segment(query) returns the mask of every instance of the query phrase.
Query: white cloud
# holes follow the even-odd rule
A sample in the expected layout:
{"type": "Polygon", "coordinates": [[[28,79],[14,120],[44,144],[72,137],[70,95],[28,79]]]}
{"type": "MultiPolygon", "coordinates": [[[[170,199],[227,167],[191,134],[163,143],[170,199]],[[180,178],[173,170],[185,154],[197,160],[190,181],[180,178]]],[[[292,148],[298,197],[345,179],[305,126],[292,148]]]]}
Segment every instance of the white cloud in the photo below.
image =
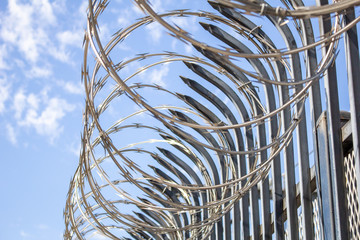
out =
{"type": "Polygon", "coordinates": [[[56,23],[56,20],[51,3],[47,0],[34,0],[29,3],[21,3],[17,0],[8,0],[8,10],[0,19],[2,23],[1,25],[0,34],[1,38],[7,43],[16,46],[21,53],[23,53],[26,59],[32,62],[36,62],[40,57],[42,50],[46,50],[49,40],[45,29],[56,23]]]}
{"type": "Polygon", "coordinates": [[[78,141],[75,142],[77,143],[74,142],[70,145],[67,146],[67,150],[73,154],[78,157],[80,154],[81,147],[81,143],[78,141]]]}
{"type": "Polygon", "coordinates": [[[187,44],[183,47],[185,48],[185,52],[188,54],[193,54],[194,53],[194,49],[192,45],[188,44],[187,44]]]}
{"type": "Polygon", "coordinates": [[[53,8],[52,4],[50,4],[48,0],[34,0],[33,3],[39,8],[40,12],[40,15],[38,11],[37,15],[40,16],[40,20],[45,21],[47,21],[52,24],[56,22],[56,18],[53,12],[53,8]]]}
{"type": "Polygon", "coordinates": [[[163,32],[163,28],[159,23],[155,22],[146,26],[148,33],[151,37],[151,40],[155,42],[155,43],[159,42],[159,41],[162,36],[163,32]]]}
{"type": "Polygon", "coordinates": [[[20,236],[24,238],[26,238],[30,236],[31,235],[25,232],[26,231],[21,230],[20,232],[20,236]]]}
{"type": "Polygon", "coordinates": [[[28,94],[27,100],[28,104],[31,109],[38,110],[39,106],[40,99],[35,95],[34,94],[30,94],[29,96],[28,94]]]}
{"type": "Polygon", "coordinates": [[[37,227],[35,228],[41,229],[39,230],[44,230],[49,229],[49,226],[45,224],[39,224],[35,226],[37,227]]]}
{"type": "Polygon", "coordinates": [[[169,71],[169,64],[164,64],[158,69],[152,70],[147,77],[149,77],[151,83],[159,85],[163,87],[167,86],[166,85],[164,78],[168,75],[169,71]]]}
{"type": "Polygon", "coordinates": [[[45,67],[33,66],[30,71],[28,77],[31,78],[45,78],[51,76],[53,73],[51,69],[51,66],[47,65],[49,66],[45,67]]]}
{"type": "Polygon", "coordinates": [[[56,98],[52,98],[49,102],[44,111],[39,114],[32,109],[28,110],[27,114],[24,121],[20,121],[20,125],[36,127],[35,128],[38,134],[49,136],[52,140],[56,137],[62,132],[63,128],[60,126],[59,121],[61,119],[65,116],[65,113],[74,110],[74,105],[68,104],[65,100],[56,98]]]}
{"type": "Polygon", "coordinates": [[[88,7],[88,2],[89,4],[88,0],[83,0],[78,10],[78,14],[81,20],[83,20],[87,18],[87,13],[86,11],[88,7]]]}
{"type": "Polygon", "coordinates": [[[82,42],[84,34],[84,32],[75,30],[71,31],[69,30],[68,30],[61,32],[57,33],[56,37],[62,47],[71,46],[73,46],[81,48],[82,46],[82,42]]]}
{"type": "Polygon", "coordinates": [[[171,45],[172,51],[176,51],[177,47],[177,45],[178,41],[175,39],[173,39],[171,43],[171,45]]]}
{"type": "Polygon", "coordinates": [[[110,40],[111,34],[109,28],[107,24],[101,24],[103,25],[99,26],[99,36],[102,42],[108,42],[109,38],[110,40]]]}
{"type": "Polygon", "coordinates": [[[51,46],[48,51],[51,56],[60,61],[74,66],[75,64],[74,60],[72,59],[73,55],[73,50],[70,48],[73,47],[80,49],[82,48],[83,39],[84,35],[84,25],[86,18],[86,12],[88,1],[84,0],[80,5],[77,12],[75,12],[73,18],[71,22],[71,29],[67,29],[59,31],[55,34],[56,43],[51,46]]]}
{"type": "Polygon", "coordinates": [[[8,54],[7,46],[5,44],[1,44],[3,45],[0,45],[0,69],[8,69],[9,67],[5,60],[7,58],[8,54]]]}
{"type": "Polygon", "coordinates": [[[49,54],[50,52],[51,56],[60,61],[64,63],[68,63],[73,65],[75,63],[71,60],[70,55],[70,53],[66,48],[62,46],[61,47],[57,46],[59,47],[51,47],[49,50],[49,54]]]}
{"type": "Polygon", "coordinates": [[[25,109],[26,103],[26,97],[23,91],[24,90],[20,90],[15,94],[13,102],[13,107],[15,111],[15,118],[20,119],[23,111],[25,109]]]}
{"type": "Polygon", "coordinates": [[[192,29],[193,28],[198,25],[194,24],[195,23],[194,18],[180,17],[171,17],[170,19],[173,23],[182,28],[189,27],[192,29]]]}
{"type": "Polygon", "coordinates": [[[78,84],[74,84],[73,82],[59,82],[59,85],[67,92],[73,94],[81,95],[84,92],[82,84],[81,85],[78,81],[78,84]]]}
{"type": "MultiPolygon", "coordinates": [[[[190,34],[194,34],[198,29],[196,22],[196,18],[191,17],[187,18],[181,17],[171,17],[170,20],[172,22],[177,26],[179,27],[185,31],[189,32],[190,34]]],[[[190,44],[183,44],[185,43],[179,41],[178,39],[174,38],[171,44],[172,50],[175,51],[177,50],[177,44],[180,43],[187,54],[189,54],[189,55],[194,53],[193,46],[190,44]]]]}
{"type": "Polygon", "coordinates": [[[69,104],[66,100],[56,97],[48,98],[46,91],[39,95],[31,94],[27,95],[21,90],[17,92],[14,98],[14,103],[15,117],[19,126],[23,127],[27,127],[34,128],[38,134],[49,137],[51,142],[63,131],[63,127],[61,126],[60,121],[66,114],[67,112],[71,112],[75,109],[75,105],[69,104]]]}
{"type": "Polygon", "coordinates": [[[5,102],[8,100],[10,93],[9,94],[10,89],[10,85],[6,83],[4,79],[0,79],[0,114],[4,112],[5,110],[5,102]]]}
{"type": "Polygon", "coordinates": [[[118,23],[120,27],[124,27],[130,24],[131,22],[130,18],[131,20],[133,13],[134,12],[130,10],[132,9],[127,8],[125,9],[124,9],[118,13],[119,17],[118,16],[117,23],[118,23]]]}
{"type": "MultiPolygon", "coordinates": [[[[63,14],[66,8],[64,0],[34,0],[30,1],[12,0],[8,0],[7,10],[0,12],[0,42],[5,42],[0,47],[0,69],[15,67],[13,63],[22,59],[26,60],[22,69],[26,68],[30,66],[30,71],[26,70],[30,75],[27,77],[45,78],[51,75],[52,71],[50,57],[65,63],[74,64],[73,61],[69,61],[72,52],[68,48],[76,46],[80,49],[82,44],[83,26],[84,18],[80,18],[78,13],[72,13],[74,18],[71,25],[66,25],[64,22],[58,23],[56,15],[63,14]],[[71,30],[61,28],[70,26],[71,30]]],[[[86,8],[86,0],[80,9],[85,15],[84,5],[86,8]]]]}
{"type": "Polygon", "coordinates": [[[8,124],[6,126],[8,140],[14,145],[17,143],[17,137],[15,131],[15,130],[12,125],[8,124]]]}
{"type": "Polygon", "coordinates": [[[144,14],[142,9],[139,8],[138,5],[134,4],[132,8],[133,12],[137,14],[137,15],[141,15],[144,14]]]}
{"type": "Polygon", "coordinates": [[[151,6],[155,12],[163,12],[164,10],[164,6],[166,6],[167,5],[169,1],[159,0],[154,0],[152,1],[151,2],[151,6]]]}

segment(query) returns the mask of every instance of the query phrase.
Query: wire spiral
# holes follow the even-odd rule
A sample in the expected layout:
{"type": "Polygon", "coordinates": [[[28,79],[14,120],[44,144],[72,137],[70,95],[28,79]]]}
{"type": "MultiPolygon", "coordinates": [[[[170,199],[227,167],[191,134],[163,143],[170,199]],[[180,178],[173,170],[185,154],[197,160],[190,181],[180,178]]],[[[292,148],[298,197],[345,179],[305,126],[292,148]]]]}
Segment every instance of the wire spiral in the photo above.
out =
{"type": "Polygon", "coordinates": [[[84,41],[84,60],[82,74],[86,95],[81,155],[78,168],[71,182],[65,209],[65,239],[87,239],[97,233],[113,239],[206,239],[222,226],[222,222],[234,217],[239,206],[239,200],[248,194],[257,194],[257,185],[266,182],[273,160],[292,143],[292,133],[305,115],[304,108],[308,93],[314,82],[318,81],[334,60],[340,35],[358,22],[359,18],[344,27],[342,17],[346,9],[359,4],[358,0],[335,1],[330,5],[306,7],[301,0],[281,1],[282,6],[272,6],[262,0],[220,0],[204,2],[213,8],[215,12],[184,10],[156,13],[151,5],[151,1],[137,0],[132,1],[147,15],[134,23],[117,31],[108,42],[103,43],[99,31],[99,19],[109,3],[105,0],[89,0],[87,26],[84,41]],[[137,54],[131,57],[118,57],[116,51],[133,35],[141,34],[148,25],[158,24],[180,43],[186,44],[194,49],[194,55],[168,51],[137,54]],[[331,14],[333,20],[332,34],[315,39],[309,18],[331,14]],[[195,34],[173,23],[174,18],[194,17],[204,30],[207,41],[201,41],[195,34]],[[171,77],[165,84],[158,84],[148,81],[147,72],[165,67],[172,70],[171,77]],[[327,51],[322,60],[312,59],[313,53],[323,45],[327,45],[327,51]],[[266,19],[266,28],[257,24],[256,19],[266,19]],[[274,31],[282,37],[274,40],[274,31]]]}

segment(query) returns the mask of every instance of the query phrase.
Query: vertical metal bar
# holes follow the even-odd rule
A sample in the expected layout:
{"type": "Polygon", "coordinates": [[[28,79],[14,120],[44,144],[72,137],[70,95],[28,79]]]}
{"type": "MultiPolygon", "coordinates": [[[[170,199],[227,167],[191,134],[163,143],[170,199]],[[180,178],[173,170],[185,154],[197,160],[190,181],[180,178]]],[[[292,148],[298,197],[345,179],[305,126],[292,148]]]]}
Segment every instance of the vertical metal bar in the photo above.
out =
{"type": "MultiPolygon", "coordinates": [[[[259,204],[258,202],[259,198],[259,194],[257,185],[256,185],[250,189],[250,197],[251,217],[251,239],[258,240],[260,240],[260,236],[259,225],[260,220],[259,217],[259,204]]],[[[249,165],[254,163],[254,158],[251,158],[249,161],[249,165]]]]}
{"type": "MultiPolygon", "coordinates": [[[[346,211],[345,192],[342,149],[341,137],[340,136],[341,132],[340,117],[337,82],[336,75],[336,69],[335,65],[331,65],[324,77],[324,82],[326,95],[327,113],[327,118],[329,142],[329,152],[331,171],[333,204],[334,212],[335,234],[337,239],[348,239],[346,211]]],[[[325,15],[320,18],[320,34],[323,35],[331,31],[331,20],[330,15],[325,15]]],[[[328,0],[317,0],[317,4],[322,5],[328,4],[328,0]]],[[[323,55],[328,50],[328,46],[323,46],[323,55]]]]}
{"type": "MultiPolygon", "coordinates": [[[[294,116],[299,118],[300,120],[298,127],[296,128],[298,155],[299,173],[300,171],[299,178],[300,178],[299,182],[300,192],[302,211],[302,229],[304,233],[305,239],[311,239],[313,227],[312,226],[312,208],[310,184],[309,159],[307,133],[306,118],[305,111],[302,111],[300,116],[294,116]]],[[[294,79],[296,81],[300,81],[302,77],[301,74],[301,68],[300,59],[298,54],[292,56],[292,60],[294,79]]],[[[298,103],[295,107],[297,112],[300,112],[303,103],[298,103]]],[[[304,87],[301,85],[297,85],[295,89],[296,92],[300,91],[304,87]]],[[[295,46],[291,46],[290,48],[297,47],[295,46]]]]}
{"type": "MultiPolygon", "coordinates": [[[[305,114],[305,110],[301,116],[301,124],[298,130],[298,134],[301,140],[299,142],[300,146],[299,149],[301,153],[299,157],[300,183],[300,192],[302,211],[302,226],[304,226],[304,235],[305,239],[312,239],[313,237],[312,197],[310,187],[310,183],[309,158],[307,136],[307,132],[305,114]],[[306,149],[305,147],[304,140],[306,144],[306,149]],[[302,157],[306,154],[305,158],[302,157]]],[[[321,104],[320,95],[319,84],[320,83],[316,82],[310,91],[311,91],[310,99],[310,107],[312,114],[313,124],[312,126],[314,130],[317,117],[321,114],[321,104]],[[314,104],[314,97],[316,98],[315,107],[314,104]],[[319,95],[318,96],[314,96],[315,92],[319,95]],[[315,119],[315,115],[317,115],[315,119]]],[[[306,58],[307,77],[312,76],[316,71],[317,61],[316,56],[316,52],[315,47],[305,52],[306,55],[305,60],[306,58]]],[[[309,19],[301,19],[300,21],[302,33],[303,33],[304,45],[310,44],[314,42],[313,31],[311,23],[309,19]]],[[[303,6],[302,1],[296,0],[297,5],[303,6]]],[[[315,143],[316,145],[316,140],[313,140],[315,143]]]]}
{"type": "MultiPolygon", "coordinates": [[[[273,160],[271,168],[272,178],[272,196],[273,202],[274,224],[274,237],[279,240],[284,239],[283,215],[283,202],[282,181],[280,156],[278,156],[273,160]]],[[[277,126],[271,128],[274,134],[278,130],[277,126]]]]}
{"type": "MultiPolygon", "coordinates": [[[[360,186],[359,182],[360,178],[360,157],[359,153],[360,149],[360,98],[358,97],[360,92],[360,71],[359,52],[357,30],[356,25],[345,33],[345,46],[347,69],[348,78],[349,98],[350,102],[351,122],[352,132],[353,146],[355,162],[355,166],[356,178],[358,182],[357,189],[358,197],[360,197],[360,186]]],[[[349,8],[344,16],[345,20],[346,25],[356,18],[355,17],[354,8],[349,8]]]]}
{"type": "MultiPolygon", "coordinates": [[[[296,239],[298,229],[296,205],[296,198],[295,179],[295,175],[294,168],[295,170],[294,161],[294,154],[293,143],[292,139],[286,148],[285,147],[284,154],[285,181],[285,194],[287,218],[288,224],[287,228],[290,235],[290,239],[296,239]]],[[[290,120],[291,116],[289,110],[282,112],[282,128],[287,129],[290,124],[290,120]]],[[[280,97],[282,104],[286,103],[286,99],[287,99],[289,95],[287,87],[281,87],[281,93],[280,97]]]]}
{"type": "MultiPolygon", "coordinates": [[[[234,204],[234,208],[232,212],[233,214],[232,230],[233,234],[233,239],[236,240],[240,240],[241,233],[240,232],[240,223],[241,221],[240,216],[241,212],[240,205],[240,201],[234,204]]],[[[239,175],[239,171],[237,171],[238,176],[239,175]]]]}
{"type": "MultiPolygon", "coordinates": [[[[240,213],[241,217],[241,225],[239,226],[241,229],[241,237],[246,240],[250,239],[250,216],[249,209],[250,201],[249,194],[245,194],[240,201],[240,205],[241,211],[240,213]]],[[[240,172],[241,176],[242,176],[246,175],[246,169],[244,166],[240,165],[240,172]]],[[[246,182],[244,180],[241,184],[241,186],[244,186],[246,182]]],[[[245,163],[245,159],[240,159],[241,162],[245,163]]]]}
{"type": "MultiPolygon", "coordinates": [[[[283,214],[282,179],[281,172],[280,155],[276,157],[272,163],[273,189],[272,193],[273,197],[274,219],[274,236],[278,239],[284,239],[283,222],[282,216],[283,214]]],[[[263,239],[270,239],[270,207],[269,184],[266,178],[262,185],[261,192],[262,215],[263,223],[262,225],[263,239]]],[[[269,37],[256,25],[243,16],[230,9],[223,9],[222,13],[226,16],[231,18],[250,29],[255,29],[252,33],[254,38],[258,38],[260,35],[265,37],[270,44],[274,45],[269,37]]],[[[265,91],[266,92],[268,108],[272,111],[276,108],[276,105],[272,86],[266,84],[265,91]]],[[[232,40],[227,43],[239,52],[251,53],[251,51],[243,44],[232,37],[229,36],[232,40]]],[[[267,73],[261,62],[256,59],[247,59],[258,72],[267,78],[269,78],[267,73]]],[[[278,131],[278,129],[276,117],[272,117],[269,129],[269,133],[272,139],[278,131]]],[[[276,62],[276,67],[281,76],[280,80],[286,80],[286,75],[284,67],[282,66],[280,62],[276,62]]],[[[225,32],[220,35],[225,37],[225,32]]],[[[259,39],[260,43],[261,39],[259,39]]]]}
{"type": "MultiPolygon", "coordinates": [[[[295,205],[296,200],[295,177],[294,168],[295,170],[293,158],[294,159],[293,141],[291,140],[288,145],[283,151],[283,157],[285,173],[285,197],[286,211],[288,222],[288,228],[289,232],[297,230],[297,217],[296,208],[290,208],[291,205],[295,205]],[[294,220],[294,226],[289,220],[292,215],[294,220]]],[[[276,177],[274,185],[278,188],[273,191],[274,200],[274,213],[275,215],[274,224],[275,237],[280,239],[284,239],[284,229],[282,217],[283,208],[283,204],[282,189],[281,190],[281,195],[278,195],[276,191],[280,191],[279,187],[281,187],[282,183],[282,177],[280,172],[280,177],[278,171],[274,170],[277,178],[276,177]],[[281,228],[283,230],[281,233],[281,228]]],[[[285,109],[281,114],[281,128],[285,129],[289,128],[291,115],[289,109],[285,109]]],[[[289,89],[286,87],[281,87],[279,94],[279,100],[281,104],[285,104],[289,96],[289,89]]],[[[283,81],[287,79],[285,68],[280,62],[276,62],[277,67],[276,69],[279,80],[280,79],[283,81]]]]}
{"type": "MultiPolygon", "coordinates": [[[[309,102],[311,113],[312,134],[314,162],[316,171],[316,176],[319,176],[319,164],[317,144],[316,129],[316,123],[320,116],[322,111],[320,88],[319,81],[315,81],[309,91],[309,102]]],[[[306,58],[307,77],[313,76],[316,72],[317,68],[317,62],[316,49],[312,48],[304,52],[306,55],[305,60],[306,58]]],[[[308,45],[315,42],[312,24],[309,19],[301,19],[300,23],[302,26],[304,38],[304,45],[308,45]]],[[[310,213],[311,208],[303,211],[307,213],[303,215],[303,225],[307,222],[312,221],[312,210],[310,213]]],[[[311,193],[310,189],[304,194],[302,194],[302,203],[306,201],[312,201],[311,193]]],[[[314,237],[314,233],[310,233],[308,230],[304,234],[306,239],[310,239],[314,237]]],[[[320,192],[320,183],[319,179],[316,179],[317,188],[320,192]]],[[[295,0],[300,5],[301,0],[295,0]]],[[[320,194],[317,194],[318,198],[320,198],[320,194]]]]}
{"type": "MultiPolygon", "coordinates": [[[[234,104],[238,110],[238,112],[242,117],[245,120],[249,119],[247,111],[241,100],[234,90],[224,82],[220,79],[213,75],[209,72],[196,64],[192,64],[185,62],[186,66],[188,67],[197,74],[215,86],[227,95],[234,104]]],[[[234,238],[235,240],[244,239],[249,239],[249,194],[247,194],[241,198],[240,203],[235,203],[233,212],[234,216],[233,220],[234,238]],[[240,236],[240,231],[241,229],[242,235],[240,236]]],[[[237,159],[239,163],[234,162],[235,165],[237,165],[237,177],[246,175],[246,162],[245,155],[240,155],[237,159]]],[[[245,145],[244,141],[241,135],[241,130],[235,129],[238,150],[243,152],[245,145]]],[[[226,176],[224,168],[222,171],[223,181],[226,181],[226,176]]],[[[248,135],[246,141],[251,141],[252,137],[248,135]]],[[[240,184],[244,185],[246,183],[246,179],[240,184]]],[[[252,145],[248,143],[247,145],[252,145]]]]}
{"type": "Polygon", "coordinates": [[[326,115],[325,111],[320,117],[317,123],[317,139],[318,145],[317,147],[319,155],[318,157],[320,166],[319,170],[321,190],[319,193],[321,193],[321,202],[323,209],[327,209],[322,212],[322,218],[324,229],[324,239],[329,240],[335,239],[333,204],[332,201],[331,173],[329,160],[328,137],[327,124],[326,115]]]}
{"type": "MultiPolygon", "coordinates": [[[[300,194],[302,210],[302,223],[305,239],[311,239],[313,234],[312,233],[313,228],[312,223],[312,207],[310,186],[309,157],[308,145],[307,136],[307,129],[306,125],[305,112],[303,111],[300,116],[300,121],[299,125],[297,129],[297,135],[298,139],[297,143],[298,149],[298,157],[300,176],[299,186],[300,188],[300,194]]],[[[298,103],[296,108],[298,112],[301,107],[298,103]]],[[[298,92],[302,87],[300,88],[296,88],[298,92]]]]}
{"type": "MultiPolygon", "coordinates": [[[[259,226],[259,196],[257,184],[250,189],[250,196],[251,218],[251,225],[252,239],[256,240],[260,238],[260,234],[257,230],[259,226]]],[[[245,74],[238,70],[232,63],[221,56],[217,54],[212,53],[202,49],[196,49],[214,62],[221,66],[227,71],[238,79],[245,83],[249,82],[245,74]]],[[[249,155],[247,158],[247,162],[249,167],[253,165],[256,159],[255,155],[249,155]]],[[[254,147],[254,139],[250,138],[246,138],[248,145],[247,147],[250,149],[254,147]]]]}
{"type": "MultiPolygon", "coordinates": [[[[269,181],[270,179],[266,178],[260,184],[261,213],[262,221],[261,229],[262,227],[262,235],[263,239],[269,239],[271,236],[270,202],[269,181]]],[[[210,24],[200,23],[201,25],[213,35],[229,45],[241,53],[247,53],[252,54],[252,52],[246,45],[242,43],[220,28],[210,24]]],[[[273,111],[276,107],[275,98],[272,86],[269,84],[265,84],[265,89],[267,101],[270,111],[273,111]]],[[[269,78],[265,68],[262,64],[258,59],[247,59],[249,62],[259,74],[266,78],[269,78]]],[[[266,135],[265,122],[257,127],[257,134],[259,141],[259,147],[266,146],[266,135]]],[[[255,105],[255,114],[256,116],[264,114],[261,110],[258,105],[255,105]]],[[[267,161],[267,154],[264,150],[261,153],[261,162],[267,161]]],[[[276,126],[276,118],[273,118],[271,127],[274,127],[274,123],[276,126]]],[[[275,134],[277,129],[277,125],[274,133],[275,134]]]]}
{"type": "MultiPolygon", "coordinates": [[[[288,224],[287,227],[290,240],[299,239],[298,218],[296,200],[296,193],[295,170],[295,161],[293,141],[291,141],[285,151],[284,161],[285,171],[286,202],[287,220],[288,224]]],[[[278,19],[268,16],[268,17],[280,32],[289,49],[296,48],[295,41],[292,35],[290,29],[286,25],[280,26],[278,19]]],[[[296,53],[291,56],[291,63],[293,72],[292,77],[297,81],[301,80],[301,67],[299,57],[296,53]]],[[[280,97],[282,104],[286,103],[289,98],[289,87],[281,87],[281,92],[280,97]]],[[[288,129],[291,121],[291,114],[289,109],[286,111],[284,111],[283,116],[284,121],[283,129],[288,129]]],[[[299,138],[299,127],[303,128],[304,126],[302,123],[297,129],[298,145],[303,142],[304,146],[300,146],[301,150],[307,149],[307,140],[306,143],[302,134],[299,138]]],[[[306,158],[300,150],[299,152],[299,158],[304,157],[306,162],[306,158]]],[[[299,105],[296,105],[297,110],[299,105]]],[[[301,131],[307,131],[302,129],[301,129],[301,131]]],[[[296,89],[297,91],[301,89],[296,89]]]]}

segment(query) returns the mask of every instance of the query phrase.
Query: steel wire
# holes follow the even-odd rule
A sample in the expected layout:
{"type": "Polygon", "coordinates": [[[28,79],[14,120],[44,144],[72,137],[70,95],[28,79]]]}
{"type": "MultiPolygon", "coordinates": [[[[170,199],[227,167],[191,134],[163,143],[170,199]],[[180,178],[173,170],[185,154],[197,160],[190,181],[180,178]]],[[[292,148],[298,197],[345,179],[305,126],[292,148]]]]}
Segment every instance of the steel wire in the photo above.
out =
{"type": "Polygon", "coordinates": [[[345,27],[341,27],[343,15],[347,8],[359,5],[357,0],[336,1],[326,6],[298,6],[293,2],[274,7],[263,1],[236,0],[223,0],[209,1],[215,12],[180,10],[157,14],[148,0],[133,0],[146,16],[116,32],[108,42],[102,42],[99,31],[100,17],[108,8],[108,0],[89,0],[86,32],[84,39],[84,54],[82,74],[86,96],[81,151],[78,169],[71,181],[64,213],[66,229],[64,239],[87,239],[97,234],[113,239],[206,239],[215,231],[215,225],[225,219],[240,200],[268,176],[272,161],[292,142],[293,132],[299,124],[309,90],[323,75],[336,57],[338,42],[342,34],[358,22],[359,17],[345,27]],[[197,54],[190,56],[186,54],[167,51],[151,53],[143,53],[114,62],[112,53],[129,37],[150,24],[158,24],[177,40],[193,47],[197,54]],[[297,47],[278,48],[261,26],[249,28],[252,16],[267,18],[276,29],[285,32],[288,25],[292,22],[298,27],[291,33],[301,37],[304,30],[296,23],[298,19],[317,17],[332,13],[334,26],[330,35],[320,36],[316,42],[306,45],[300,40],[297,47]],[[154,84],[147,81],[139,82],[139,75],[167,64],[181,65],[188,70],[181,73],[181,87],[177,90],[170,87],[154,84]],[[306,52],[325,43],[329,45],[328,53],[319,61],[316,73],[299,79],[294,77],[297,70],[290,64],[295,55],[302,55],[307,63],[306,52]],[[206,32],[227,46],[223,47],[214,47],[195,38],[186,30],[172,23],[169,18],[191,17],[201,18],[201,25],[206,32]],[[125,77],[124,71],[137,64],[137,69],[125,77]],[[237,34],[237,39],[227,35],[225,29],[230,29],[237,34]],[[109,110],[120,113],[112,119],[108,116],[109,110]],[[248,62],[248,68],[240,66],[241,61],[248,62]],[[253,46],[241,44],[242,39],[253,46]],[[226,97],[226,102],[216,95],[226,97]],[[159,97],[163,104],[159,104],[159,97]]]}

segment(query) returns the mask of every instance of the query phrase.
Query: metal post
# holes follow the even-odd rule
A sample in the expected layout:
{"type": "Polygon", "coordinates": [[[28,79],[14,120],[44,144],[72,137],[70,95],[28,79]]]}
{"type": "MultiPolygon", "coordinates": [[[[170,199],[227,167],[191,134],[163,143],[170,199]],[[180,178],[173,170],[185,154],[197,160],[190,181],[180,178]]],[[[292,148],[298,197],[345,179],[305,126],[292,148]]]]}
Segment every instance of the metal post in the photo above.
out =
{"type": "MultiPolygon", "coordinates": [[[[341,134],[340,116],[337,81],[336,76],[336,69],[335,65],[331,65],[328,69],[324,77],[324,82],[326,95],[327,115],[328,132],[329,152],[331,171],[332,191],[334,214],[334,222],[336,239],[348,239],[346,211],[345,194],[345,188],[344,179],[342,146],[340,134],[341,134]]],[[[320,34],[323,35],[331,32],[331,20],[330,15],[325,15],[320,18],[320,34]]],[[[328,0],[317,0],[318,5],[324,5],[328,4],[328,0]]],[[[328,50],[328,46],[322,46],[323,54],[328,50]]]]}
{"type": "Polygon", "coordinates": [[[317,123],[316,129],[317,137],[317,147],[319,155],[318,157],[319,161],[319,178],[321,189],[318,194],[321,194],[321,201],[322,209],[325,209],[322,213],[322,218],[324,229],[323,237],[327,240],[331,240],[335,239],[334,220],[334,216],[332,198],[331,174],[329,158],[328,139],[327,123],[326,116],[327,116],[325,111],[320,117],[317,123]]]}
{"type": "MultiPolygon", "coordinates": [[[[355,155],[355,165],[356,177],[358,182],[357,187],[358,195],[360,198],[360,186],[359,182],[360,174],[360,158],[359,154],[360,146],[359,148],[360,140],[360,100],[358,96],[360,92],[360,73],[359,52],[357,30],[356,25],[345,33],[345,42],[344,40],[346,54],[346,58],[348,79],[349,95],[350,103],[351,121],[352,131],[353,147],[355,155]]],[[[348,24],[355,19],[354,8],[349,8],[344,16],[345,20],[344,24],[348,24]]]]}

